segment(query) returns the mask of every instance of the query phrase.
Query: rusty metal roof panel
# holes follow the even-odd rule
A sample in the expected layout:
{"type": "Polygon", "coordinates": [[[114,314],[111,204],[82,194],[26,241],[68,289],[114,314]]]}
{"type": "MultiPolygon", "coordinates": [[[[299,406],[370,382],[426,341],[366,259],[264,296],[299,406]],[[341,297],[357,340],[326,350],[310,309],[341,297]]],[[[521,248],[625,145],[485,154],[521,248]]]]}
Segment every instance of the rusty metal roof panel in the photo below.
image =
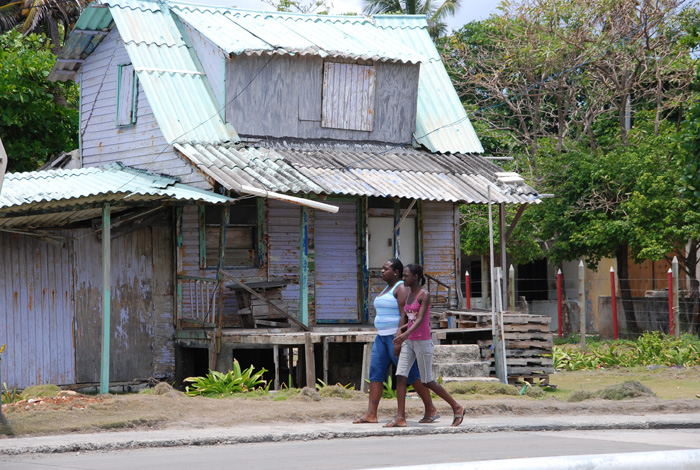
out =
{"type": "Polygon", "coordinates": [[[392,36],[397,38],[405,45],[426,57],[427,61],[422,62],[419,79],[416,128],[414,136],[418,142],[434,152],[443,153],[484,153],[483,148],[447,72],[439,54],[427,31],[427,23],[426,18],[418,15],[377,15],[373,18],[378,27],[392,32],[392,36]]]}
{"type": "Polygon", "coordinates": [[[375,27],[369,18],[358,16],[336,16],[254,11],[171,2],[171,8],[182,20],[201,32],[228,54],[235,55],[272,54],[317,55],[323,57],[338,57],[382,61],[397,61],[407,63],[417,63],[423,61],[423,56],[406,46],[383,30],[375,27]]]}
{"type": "Polygon", "coordinates": [[[366,145],[317,145],[267,141],[264,146],[239,144],[234,146],[176,145],[177,150],[226,188],[238,191],[243,184],[280,193],[329,195],[384,196],[426,200],[447,201],[483,204],[488,202],[488,188],[492,189],[491,200],[495,203],[539,203],[539,194],[527,184],[505,184],[497,181],[496,173],[503,170],[479,155],[450,154],[444,155],[408,148],[396,148],[366,145]]]}
{"type": "Polygon", "coordinates": [[[149,205],[165,203],[202,203],[213,204],[231,202],[230,198],[179,183],[177,179],[127,167],[117,163],[109,166],[67,170],[54,170],[6,174],[0,196],[0,227],[18,226],[18,221],[22,219],[33,226],[50,226],[60,221],[73,220],[82,220],[99,215],[101,204],[110,203],[116,206],[145,204],[149,205]],[[25,218],[21,217],[25,214],[32,214],[25,218]]]}

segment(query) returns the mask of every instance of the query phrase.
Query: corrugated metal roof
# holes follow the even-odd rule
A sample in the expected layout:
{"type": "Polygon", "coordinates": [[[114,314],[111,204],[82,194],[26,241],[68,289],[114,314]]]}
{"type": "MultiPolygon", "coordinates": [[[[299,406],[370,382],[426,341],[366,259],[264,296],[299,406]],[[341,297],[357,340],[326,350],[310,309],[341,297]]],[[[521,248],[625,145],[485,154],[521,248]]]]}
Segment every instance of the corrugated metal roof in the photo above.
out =
{"type": "Polygon", "coordinates": [[[117,163],[107,166],[68,170],[54,170],[7,174],[0,195],[0,228],[25,226],[38,227],[54,226],[100,216],[102,203],[110,203],[117,207],[169,203],[195,202],[213,204],[231,202],[230,198],[186,185],[178,183],[177,179],[130,168],[117,163]]]}
{"type": "Polygon", "coordinates": [[[460,154],[438,155],[410,148],[396,148],[365,145],[306,145],[302,143],[268,143],[265,147],[247,146],[175,145],[178,150],[200,168],[227,188],[237,192],[243,184],[282,193],[324,194],[396,197],[483,204],[488,203],[488,188],[492,187],[491,196],[493,203],[539,203],[538,192],[526,185],[498,183],[495,173],[503,170],[481,156],[460,154]]]}
{"type": "Polygon", "coordinates": [[[309,54],[324,57],[339,57],[380,61],[398,61],[406,63],[417,63],[423,61],[424,57],[411,48],[404,45],[391,34],[375,27],[368,18],[355,16],[308,15],[302,14],[238,10],[172,2],[170,7],[184,21],[190,24],[229,54],[258,54],[309,54]]]}
{"type": "Polygon", "coordinates": [[[239,137],[233,127],[222,119],[220,110],[204,72],[178,27],[177,20],[170,12],[165,2],[161,3],[137,0],[114,0],[100,4],[91,4],[81,16],[58,58],[57,64],[52,71],[50,79],[72,79],[81,61],[93,51],[102,38],[95,30],[104,30],[114,21],[123,40],[161,131],[168,142],[215,143],[238,141],[239,137]]]}
{"type": "Polygon", "coordinates": [[[378,15],[373,18],[377,27],[388,30],[404,44],[426,57],[427,61],[421,63],[418,92],[416,127],[414,135],[418,142],[434,152],[443,153],[484,153],[483,148],[452,83],[439,54],[427,31],[427,23],[424,17],[413,15],[378,15]]]}

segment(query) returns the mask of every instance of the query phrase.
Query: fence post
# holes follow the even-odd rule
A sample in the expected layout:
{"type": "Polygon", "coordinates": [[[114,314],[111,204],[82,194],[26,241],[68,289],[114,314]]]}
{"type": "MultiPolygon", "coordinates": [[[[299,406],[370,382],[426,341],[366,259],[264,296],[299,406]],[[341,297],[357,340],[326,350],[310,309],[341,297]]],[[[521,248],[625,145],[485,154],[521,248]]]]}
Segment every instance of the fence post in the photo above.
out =
{"type": "Polygon", "coordinates": [[[582,353],[586,350],[586,317],[585,294],[585,289],[584,285],[585,277],[585,269],[583,261],[581,260],[579,265],[578,272],[579,294],[578,292],[579,302],[580,332],[580,344],[582,353]]]}
{"type": "Polygon", "coordinates": [[[610,271],[611,293],[612,304],[613,328],[614,338],[615,340],[619,339],[618,322],[617,312],[616,293],[616,289],[615,274],[614,269],[611,265],[610,271]]]}
{"type": "Polygon", "coordinates": [[[562,316],[562,305],[563,301],[562,290],[562,282],[563,274],[560,268],[557,273],[557,304],[558,326],[558,337],[562,337],[563,333],[562,316]]]}
{"type": "Polygon", "coordinates": [[[515,279],[514,268],[511,263],[509,270],[508,291],[508,305],[513,313],[516,309],[515,298],[515,288],[514,277],[515,279]]]}
{"type": "Polygon", "coordinates": [[[674,311],[673,304],[674,306],[673,283],[673,273],[671,268],[669,268],[667,273],[668,291],[668,301],[669,323],[669,335],[674,335],[674,311]]]}
{"type": "Polygon", "coordinates": [[[680,332],[681,328],[679,320],[680,313],[679,308],[679,264],[678,260],[675,255],[672,262],[673,284],[673,312],[674,334],[675,337],[680,337],[680,332]]]}
{"type": "Polygon", "coordinates": [[[470,276],[468,270],[466,270],[465,275],[465,293],[466,305],[466,309],[469,310],[471,309],[471,297],[470,276]]]}

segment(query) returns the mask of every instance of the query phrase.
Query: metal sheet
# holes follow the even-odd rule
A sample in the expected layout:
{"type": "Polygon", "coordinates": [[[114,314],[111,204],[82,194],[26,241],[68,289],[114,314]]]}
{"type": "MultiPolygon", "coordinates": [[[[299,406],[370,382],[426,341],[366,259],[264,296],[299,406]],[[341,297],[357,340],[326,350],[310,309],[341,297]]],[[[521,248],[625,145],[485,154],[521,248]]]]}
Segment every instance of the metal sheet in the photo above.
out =
{"type": "Polygon", "coordinates": [[[237,192],[243,184],[282,193],[299,193],[399,197],[413,199],[488,204],[488,187],[491,186],[493,203],[540,203],[537,192],[527,185],[497,183],[495,174],[502,169],[480,156],[456,154],[439,155],[420,150],[364,145],[313,145],[281,142],[267,147],[176,145],[176,149],[180,151],[196,165],[227,188],[237,192]]]}
{"type": "Polygon", "coordinates": [[[178,183],[176,179],[126,167],[120,164],[113,164],[105,167],[13,173],[6,175],[0,200],[0,228],[23,227],[41,227],[54,226],[99,217],[100,210],[93,207],[106,202],[118,204],[123,201],[133,204],[140,203],[146,205],[167,202],[190,202],[197,201],[211,204],[231,202],[230,198],[178,183]]]}
{"type": "Polygon", "coordinates": [[[71,384],[75,382],[75,354],[72,337],[73,329],[73,315],[71,270],[65,268],[71,264],[69,249],[42,242],[31,237],[0,232],[0,263],[3,267],[0,281],[0,345],[7,344],[2,357],[2,381],[7,383],[9,388],[23,388],[38,384],[71,384]]]}
{"type": "Polygon", "coordinates": [[[358,297],[358,282],[359,272],[357,256],[357,202],[332,202],[341,208],[337,214],[315,211],[314,233],[316,323],[333,322],[359,322],[358,297]]]}
{"type": "Polygon", "coordinates": [[[360,16],[313,15],[289,13],[239,10],[225,7],[218,7],[171,2],[171,9],[185,22],[199,30],[230,55],[247,54],[282,54],[303,55],[307,54],[330,57],[411,63],[417,63],[423,61],[423,56],[395,39],[392,34],[375,27],[371,19],[360,16]]]}

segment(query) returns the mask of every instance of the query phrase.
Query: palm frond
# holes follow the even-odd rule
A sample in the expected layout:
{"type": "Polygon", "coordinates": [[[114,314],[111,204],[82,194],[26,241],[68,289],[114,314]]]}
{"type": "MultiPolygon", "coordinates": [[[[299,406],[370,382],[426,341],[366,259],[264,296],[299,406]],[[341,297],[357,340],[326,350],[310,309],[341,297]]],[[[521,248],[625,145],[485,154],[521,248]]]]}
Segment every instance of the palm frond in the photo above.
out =
{"type": "Polygon", "coordinates": [[[0,32],[5,32],[14,28],[22,22],[21,9],[22,5],[22,1],[18,1],[5,4],[0,7],[0,32]]]}

